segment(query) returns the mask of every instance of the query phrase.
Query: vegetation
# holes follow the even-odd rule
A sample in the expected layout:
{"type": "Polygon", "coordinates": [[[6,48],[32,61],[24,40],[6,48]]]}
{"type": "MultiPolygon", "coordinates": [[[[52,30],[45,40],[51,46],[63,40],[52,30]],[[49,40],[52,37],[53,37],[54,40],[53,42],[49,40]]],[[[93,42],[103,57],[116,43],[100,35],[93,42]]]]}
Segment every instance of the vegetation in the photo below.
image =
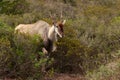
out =
{"type": "Polygon", "coordinates": [[[110,79],[115,80],[120,79],[119,76],[120,72],[119,71],[119,64],[120,63],[116,63],[117,69],[118,70],[110,70],[108,66],[106,67],[107,64],[116,62],[117,61],[119,62],[120,52],[119,53],[120,45],[120,26],[119,28],[120,22],[120,10],[119,12],[120,5],[120,1],[118,0],[62,0],[0,0],[0,78],[2,78],[7,77],[21,79],[19,80],[39,79],[43,80],[44,79],[46,75],[50,77],[54,77],[54,73],[66,73],[79,74],[84,76],[92,80],[108,80],[110,79]],[[33,23],[39,20],[43,20],[51,24],[53,19],[51,19],[50,14],[51,14],[55,17],[54,20],[60,20],[60,15],[62,11],[63,17],[63,19],[66,19],[67,21],[64,28],[65,37],[59,40],[56,44],[58,47],[56,52],[52,53],[50,53],[49,57],[45,57],[41,50],[42,46],[43,46],[42,41],[40,38],[38,41],[38,35],[33,38],[22,36],[18,36],[14,34],[14,27],[21,23],[33,23]],[[46,66],[47,72],[45,75],[42,71],[42,66],[46,66]],[[114,72],[117,71],[119,72],[114,72]]]}

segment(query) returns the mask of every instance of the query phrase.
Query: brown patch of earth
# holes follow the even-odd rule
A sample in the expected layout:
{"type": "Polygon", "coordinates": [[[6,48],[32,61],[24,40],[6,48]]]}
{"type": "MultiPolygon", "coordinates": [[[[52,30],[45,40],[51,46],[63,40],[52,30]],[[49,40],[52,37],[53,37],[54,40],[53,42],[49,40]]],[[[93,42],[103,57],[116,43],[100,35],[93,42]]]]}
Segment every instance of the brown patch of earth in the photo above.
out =
{"type": "Polygon", "coordinates": [[[79,75],[75,74],[55,74],[54,77],[50,78],[46,78],[45,80],[86,80],[84,76],[79,75]]]}

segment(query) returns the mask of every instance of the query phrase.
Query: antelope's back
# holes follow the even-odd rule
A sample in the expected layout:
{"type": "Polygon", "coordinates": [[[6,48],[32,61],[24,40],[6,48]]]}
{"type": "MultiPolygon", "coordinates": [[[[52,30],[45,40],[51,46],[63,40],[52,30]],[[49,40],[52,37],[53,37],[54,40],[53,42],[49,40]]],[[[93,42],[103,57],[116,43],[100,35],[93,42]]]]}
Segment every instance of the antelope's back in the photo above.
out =
{"type": "Polygon", "coordinates": [[[39,35],[42,37],[40,38],[47,37],[47,34],[49,30],[50,26],[47,22],[40,20],[35,23],[31,24],[19,24],[15,29],[15,33],[18,33],[27,34],[31,36],[34,35],[39,35]]]}

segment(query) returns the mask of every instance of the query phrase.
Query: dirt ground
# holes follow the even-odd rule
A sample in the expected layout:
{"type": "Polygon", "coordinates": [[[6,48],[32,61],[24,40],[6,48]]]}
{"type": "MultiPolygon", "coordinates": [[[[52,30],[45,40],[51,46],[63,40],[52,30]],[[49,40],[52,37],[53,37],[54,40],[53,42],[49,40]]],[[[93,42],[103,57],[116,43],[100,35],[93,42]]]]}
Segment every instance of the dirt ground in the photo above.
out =
{"type": "MultiPolygon", "coordinates": [[[[86,80],[84,76],[79,75],[75,74],[69,74],[59,73],[61,74],[56,73],[58,74],[54,74],[54,76],[50,77],[46,76],[44,80],[86,80]]],[[[0,79],[1,80],[23,80],[21,79],[15,79],[7,78],[3,78],[5,79],[0,79]]],[[[34,79],[29,79],[32,80],[34,79]]],[[[40,78],[40,80],[41,80],[41,79],[40,78]]]]}
{"type": "Polygon", "coordinates": [[[55,74],[54,77],[50,78],[46,78],[45,80],[86,80],[84,77],[84,76],[73,74],[55,74]]]}

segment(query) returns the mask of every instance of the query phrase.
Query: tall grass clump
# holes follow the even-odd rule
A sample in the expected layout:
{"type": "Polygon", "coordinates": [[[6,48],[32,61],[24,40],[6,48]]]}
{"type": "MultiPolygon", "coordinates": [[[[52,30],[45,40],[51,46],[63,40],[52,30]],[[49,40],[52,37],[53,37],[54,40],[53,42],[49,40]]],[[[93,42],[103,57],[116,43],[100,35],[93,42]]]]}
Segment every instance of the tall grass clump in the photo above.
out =
{"type": "Polygon", "coordinates": [[[52,64],[53,60],[53,59],[45,57],[45,53],[44,55],[41,50],[43,46],[42,41],[41,39],[38,39],[38,36],[35,36],[32,38],[26,36],[26,37],[21,35],[20,37],[20,35],[16,35],[14,34],[14,30],[9,26],[8,26],[5,24],[1,22],[0,25],[0,74],[1,78],[8,77],[12,78],[25,79],[29,78],[36,79],[42,79],[44,75],[43,68],[43,67],[47,67],[48,65],[52,64]]]}

